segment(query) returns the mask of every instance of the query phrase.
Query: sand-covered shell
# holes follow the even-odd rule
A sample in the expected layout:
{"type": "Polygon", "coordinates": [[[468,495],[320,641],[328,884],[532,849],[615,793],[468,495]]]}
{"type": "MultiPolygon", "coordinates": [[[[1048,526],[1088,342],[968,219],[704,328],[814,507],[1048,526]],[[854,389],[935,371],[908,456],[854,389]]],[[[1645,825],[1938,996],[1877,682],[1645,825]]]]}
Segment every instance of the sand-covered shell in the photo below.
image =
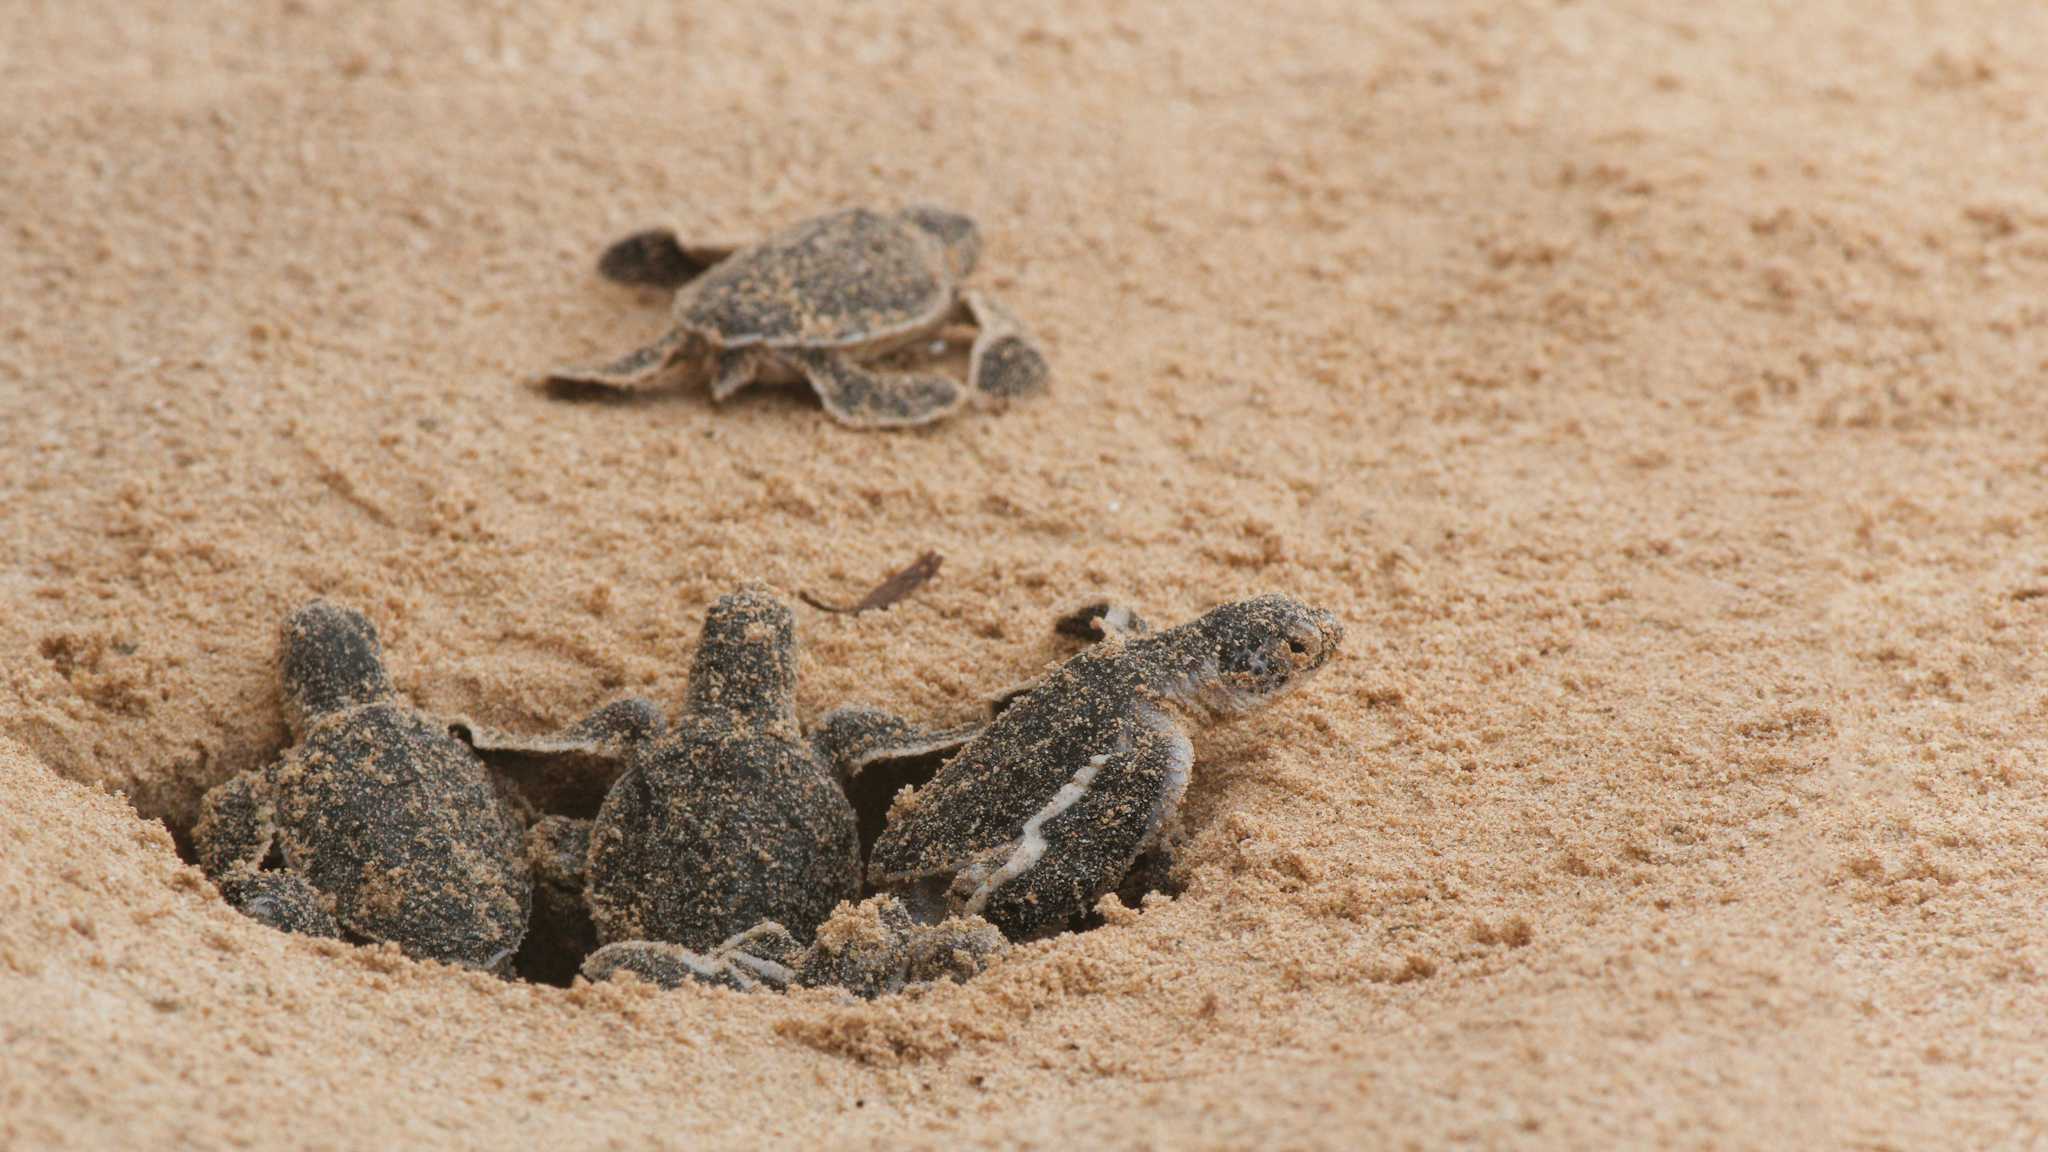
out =
{"type": "Polygon", "coordinates": [[[397,701],[384,671],[376,632],[366,616],[317,600],[294,613],[283,628],[283,674],[287,719],[298,740],[281,760],[226,782],[205,798],[195,836],[200,861],[219,882],[277,885],[245,874],[274,870],[296,878],[317,893],[343,935],[395,944],[409,955],[497,971],[505,969],[526,931],[531,894],[521,824],[483,762],[440,724],[397,701]]]}
{"type": "Polygon", "coordinates": [[[750,588],[722,598],[709,609],[691,672],[688,702],[665,737],[639,752],[606,796],[592,831],[588,903],[602,942],[661,941],[703,952],[765,920],[775,921],[806,941],[838,902],[859,896],[860,848],[855,815],[833,768],[816,754],[795,720],[795,621],[788,607],[764,590],[750,588]]]}

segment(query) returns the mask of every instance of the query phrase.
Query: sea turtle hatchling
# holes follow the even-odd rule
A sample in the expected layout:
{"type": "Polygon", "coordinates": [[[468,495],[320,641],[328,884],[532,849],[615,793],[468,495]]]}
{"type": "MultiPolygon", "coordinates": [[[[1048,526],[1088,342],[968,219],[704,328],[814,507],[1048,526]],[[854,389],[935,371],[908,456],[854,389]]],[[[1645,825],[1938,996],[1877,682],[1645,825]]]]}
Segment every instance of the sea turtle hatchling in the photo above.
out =
{"type": "Polygon", "coordinates": [[[919,755],[960,746],[968,733],[932,733],[870,708],[829,713],[812,739],[800,730],[795,707],[795,619],[787,606],[764,589],[752,586],[723,597],[708,609],[689,677],[685,709],[660,739],[629,751],[624,771],[606,794],[591,831],[585,898],[601,945],[652,941],[704,953],[764,921],[775,921],[806,943],[837,903],[859,897],[862,872],[857,817],[843,789],[843,778],[880,757],[919,755]]]}
{"type": "Polygon", "coordinates": [[[1107,636],[1007,702],[993,722],[941,768],[930,784],[899,794],[873,851],[868,878],[878,887],[898,892],[921,921],[953,914],[979,914],[1015,941],[1056,931],[1115,888],[1142,852],[1154,845],[1184,795],[1193,761],[1192,744],[1167,706],[1204,718],[1223,719],[1266,705],[1319,670],[1342,643],[1342,627],[1332,614],[1271,594],[1218,607],[1190,623],[1160,632],[1109,626],[1107,636]]]}
{"type": "Polygon", "coordinates": [[[194,837],[200,864],[242,911],[277,928],[394,943],[408,955],[502,972],[527,930],[531,891],[520,822],[483,762],[443,726],[397,700],[386,674],[375,627],[359,612],[316,599],[288,617],[281,638],[285,714],[295,743],[281,760],[225,781],[205,795],[194,837]]]}
{"type": "Polygon", "coordinates": [[[599,273],[616,282],[676,289],[671,328],[659,340],[609,363],[557,370],[549,376],[554,383],[628,389],[678,381],[705,381],[719,401],[757,380],[807,380],[830,415],[849,426],[873,428],[919,425],[946,416],[965,403],[970,391],[941,372],[879,366],[878,358],[940,334],[949,324],[969,320],[977,329],[966,373],[973,389],[989,396],[1018,396],[1042,390],[1049,373],[1041,348],[1007,309],[961,284],[977,263],[980,236],[972,218],[936,207],[911,207],[891,214],[856,208],[808,219],[751,246],[687,245],[666,229],[636,233],[612,245],[599,261],[599,273]]]}

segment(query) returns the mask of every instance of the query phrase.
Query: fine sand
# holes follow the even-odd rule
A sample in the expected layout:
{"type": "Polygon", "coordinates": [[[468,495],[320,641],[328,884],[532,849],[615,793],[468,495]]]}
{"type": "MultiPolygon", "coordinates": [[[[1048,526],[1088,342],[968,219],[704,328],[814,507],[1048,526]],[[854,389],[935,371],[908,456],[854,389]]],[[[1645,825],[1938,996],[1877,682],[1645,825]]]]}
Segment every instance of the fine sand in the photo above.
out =
{"type": "Polygon", "coordinates": [[[2048,1136],[2048,9],[2020,3],[1557,4],[1353,3],[590,5],[71,0],[11,6],[0,58],[0,1148],[926,1146],[2019,1147],[2048,1136]],[[704,605],[745,580],[845,603],[929,548],[942,573],[894,609],[852,617],[799,608],[803,716],[861,701],[951,723],[1061,654],[1050,620],[1079,594],[1112,591],[1168,623],[1234,596],[1281,589],[1338,611],[1350,638],[1322,679],[1267,713],[1198,735],[1180,897],[1017,952],[974,983],[885,1001],[525,985],[271,932],[233,913],[178,852],[203,790],[283,746],[274,647],[279,619],[318,593],[376,619],[400,690],[421,707],[533,732],[632,692],[675,706],[704,605]],[[662,329],[665,300],[600,283],[591,265],[607,239],[665,219],[696,235],[751,235],[832,207],[915,199],[971,210],[987,232],[980,282],[1034,324],[1054,358],[1052,394],[901,434],[844,431],[796,389],[567,403],[531,385],[544,367],[621,352],[662,329]]]}

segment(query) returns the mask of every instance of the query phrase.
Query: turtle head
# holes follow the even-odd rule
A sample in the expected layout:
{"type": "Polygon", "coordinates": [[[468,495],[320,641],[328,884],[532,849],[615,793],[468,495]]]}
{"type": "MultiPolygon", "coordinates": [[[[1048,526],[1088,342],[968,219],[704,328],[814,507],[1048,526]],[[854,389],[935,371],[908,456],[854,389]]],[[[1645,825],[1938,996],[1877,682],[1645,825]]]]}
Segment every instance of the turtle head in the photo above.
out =
{"type": "Polygon", "coordinates": [[[707,613],[689,679],[688,710],[695,715],[718,715],[757,729],[783,728],[795,731],[795,667],[796,651],[793,615],[789,608],[762,586],[749,586],[716,600],[707,613]]]}
{"type": "Polygon", "coordinates": [[[971,217],[939,207],[921,205],[904,209],[903,216],[909,223],[930,235],[942,245],[948,269],[956,279],[965,279],[977,265],[980,249],[979,229],[971,217]]]}
{"type": "Polygon", "coordinates": [[[1262,707],[1308,680],[1332,657],[1342,642],[1344,628],[1334,615],[1282,595],[1267,595],[1220,606],[1179,630],[1174,641],[1182,656],[1176,694],[1219,716],[1239,715],[1262,707]]]}
{"type": "Polygon", "coordinates": [[[287,721],[295,736],[301,735],[317,718],[383,699],[393,692],[382,662],[380,643],[374,625],[360,612],[322,600],[314,600],[291,614],[283,625],[281,639],[282,674],[287,721]]]}

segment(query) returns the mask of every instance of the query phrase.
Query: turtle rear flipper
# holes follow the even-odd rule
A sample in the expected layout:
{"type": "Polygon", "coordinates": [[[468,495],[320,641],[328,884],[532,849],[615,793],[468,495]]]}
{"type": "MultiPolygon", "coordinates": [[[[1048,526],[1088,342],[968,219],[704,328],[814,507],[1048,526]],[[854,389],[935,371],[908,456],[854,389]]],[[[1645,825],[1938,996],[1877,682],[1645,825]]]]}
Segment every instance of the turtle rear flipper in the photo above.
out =
{"type": "Polygon", "coordinates": [[[979,734],[984,725],[971,725],[940,729],[925,728],[880,709],[865,707],[843,707],[827,713],[812,736],[813,746],[820,758],[837,769],[842,782],[856,779],[865,768],[880,762],[952,755],[979,734]]]}
{"type": "Polygon", "coordinates": [[[666,727],[659,708],[642,698],[625,698],[608,703],[557,732],[530,736],[493,729],[459,715],[448,720],[449,733],[477,753],[497,774],[513,783],[522,799],[548,812],[594,812],[606,789],[617,779],[634,753],[661,738],[666,727]]]}
{"type": "Polygon", "coordinates": [[[672,329],[658,340],[609,362],[560,368],[549,372],[545,382],[558,390],[589,388],[623,391],[651,388],[671,382],[687,370],[689,358],[686,354],[692,343],[687,334],[678,329],[672,329]]]}
{"type": "Polygon", "coordinates": [[[593,983],[603,983],[621,972],[629,973],[644,982],[666,990],[673,990],[692,982],[744,992],[755,991],[759,985],[751,976],[735,969],[722,958],[708,957],[677,945],[661,941],[631,940],[610,944],[592,953],[582,964],[579,975],[593,983]]]}
{"type": "Polygon", "coordinates": [[[976,390],[986,395],[1005,398],[1033,395],[1046,390],[1050,374],[1049,364],[1040,345],[1009,310],[977,291],[962,292],[962,299],[978,330],[969,357],[968,380],[976,390]]]}
{"type": "Polygon", "coordinates": [[[799,368],[819,397],[828,414],[845,425],[863,429],[916,426],[937,420],[959,408],[968,396],[959,383],[938,373],[881,371],[866,368],[831,350],[785,349],[779,353],[799,368]]]}
{"type": "Polygon", "coordinates": [[[721,351],[714,364],[710,390],[714,402],[721,402],[754,383],[761,374],[763,358],[758,351],[751,349],[721,351]]]}
{"type": "Polygon", "coordinates": [[[209,790],[202,799],[199,819],[193,829],[194,844],[202,871],[217,882],[237,869],[262,869],[275,844],[276,832],[259,770],[239,773],[209,790]]]}

